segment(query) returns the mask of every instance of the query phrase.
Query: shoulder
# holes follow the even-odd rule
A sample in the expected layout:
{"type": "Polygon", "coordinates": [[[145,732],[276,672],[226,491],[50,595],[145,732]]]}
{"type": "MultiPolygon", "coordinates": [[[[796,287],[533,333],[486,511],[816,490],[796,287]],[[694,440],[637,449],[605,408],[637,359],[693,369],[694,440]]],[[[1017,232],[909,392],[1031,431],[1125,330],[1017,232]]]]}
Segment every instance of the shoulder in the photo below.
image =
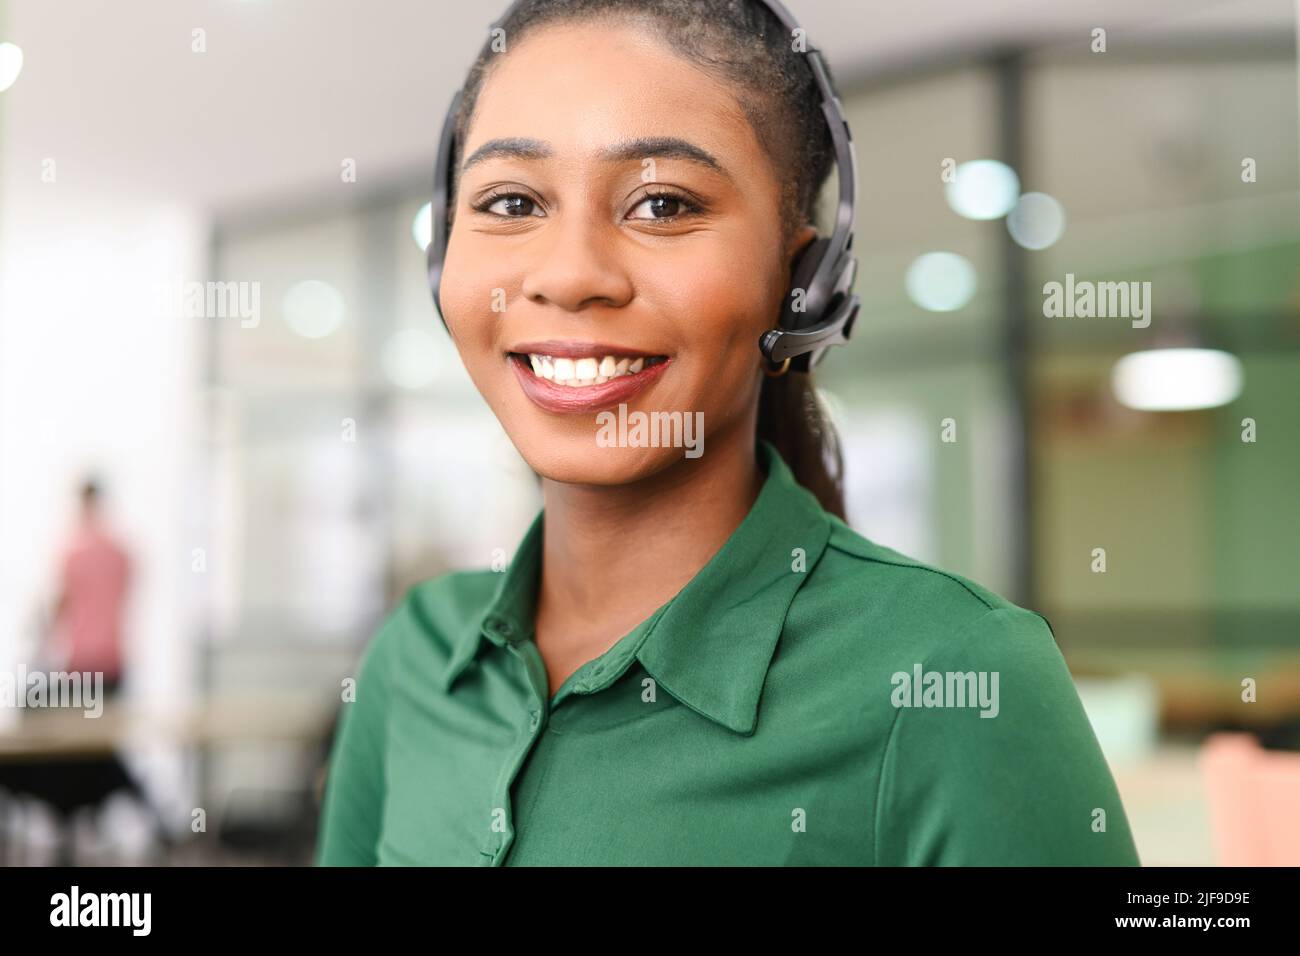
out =
{"type": "Polygon", "coordinates": [[[485,568],[454,571],[421,581],[409,588],[395,613],[412,625],[432,635],[445,635],[458,633],[468,626],[476,626],[489,605],[501,580],[501,574],[485,568]]]}
{"type": "Polygon", "coordinates": [[[800,599],[823,608],[828,620],[835,620],[848,641],[868,642],[874,659],[902,654],[918,659],[953,654],[960,656],[990,652],[1009,652],[1046,641],[1055,648],[1049,623],[1039,613],[1020,607],[1000,594],[970,578],[871,541],[831,515],[830,532],[825,551],[806,584],[800,599]]]}
{"type": "Polygon", "coordinates": [[[363,674],[380,670],[387,675],[400,674],[409,676],[439,669],[444,666],[460,643],[475,636],[482,617],[494,595],[501,575],[487,569],[454,571],[423,580],[409,587],[384,619],[364,652],[363,674]]]}
{"type": "Polygon", "coordinates": [[[851,689],[870,734],[880,745],[873,820],[876,862],[898,865],[1133,864],[1137,856],[1114,782],[1048,621],[971,579],[874,543],[833,518],[827,547],[804,587],[815,613],[799,618],[804,631],[796,644],[820,646],[815,665],[851,689]]]}
{"type": "Polygon", "coordinates": [[[830,516],[830,533],[827,546],[827,557],[850,573],[871,578],[877,583],[942,599],[945,604],[976,612],[1013,607],[1007,599],[967,577],[912,557],[868,539],[834,516],[830,516]]]}

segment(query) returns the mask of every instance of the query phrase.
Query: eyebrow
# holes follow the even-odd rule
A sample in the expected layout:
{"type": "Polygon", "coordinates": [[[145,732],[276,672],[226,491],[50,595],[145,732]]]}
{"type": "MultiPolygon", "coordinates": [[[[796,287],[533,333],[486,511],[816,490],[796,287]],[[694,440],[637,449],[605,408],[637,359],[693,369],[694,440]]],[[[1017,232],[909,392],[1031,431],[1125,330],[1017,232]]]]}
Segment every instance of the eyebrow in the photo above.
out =
{"type": "MultiPolygon", "coordinates": [[[[602,161],[619,163],[648,158],[664,158],[679,159],[699,165],[724,175],[729,175],[720,163],[707,151],[685,140],[674,137],[641,137],[620,142],[603,149],[598,156],[602,161]]],[[[513,158],[531,160],[549,158],[555,154],[549,143],[537,139],[516,137],[494,139],[485,143],[466,159],[461,168],[462,175],[475,165],[492,158],[513,158]]]]}

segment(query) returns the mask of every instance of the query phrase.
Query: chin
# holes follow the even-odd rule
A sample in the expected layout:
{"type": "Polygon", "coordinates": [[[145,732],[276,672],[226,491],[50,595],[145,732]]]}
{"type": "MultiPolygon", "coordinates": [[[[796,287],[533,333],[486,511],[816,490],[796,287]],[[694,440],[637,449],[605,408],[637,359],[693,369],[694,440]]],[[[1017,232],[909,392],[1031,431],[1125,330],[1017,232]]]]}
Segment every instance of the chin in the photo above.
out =
{"type": "Polygon", "coordinates": [[[601,486],[629,485],[642,481],[686,460],[682,448],[668,447],[602,447],[597,444],[595,427],[585,422],[586,434],[574,435],[572,429],[531,430],[506,428],[507,433],[522,457],[533,470],[544,478],[566,484],[601,486]]]}

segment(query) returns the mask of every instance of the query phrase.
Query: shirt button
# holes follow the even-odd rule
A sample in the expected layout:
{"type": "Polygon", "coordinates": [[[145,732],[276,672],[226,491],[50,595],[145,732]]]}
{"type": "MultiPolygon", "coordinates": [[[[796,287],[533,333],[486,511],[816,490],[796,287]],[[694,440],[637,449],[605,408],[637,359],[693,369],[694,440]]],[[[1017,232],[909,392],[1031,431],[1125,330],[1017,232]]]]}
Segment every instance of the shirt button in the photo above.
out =
{"type": "Polygon", "coordinates": [[[530,730],[533,730],[537,728],[540,722],[540,711],[535,709],[530,712],[530,730]]]}
{"type": "Polygon", "coordinates": [[[512,633],[512,626],[509,621],[503,618],[495,616],[491,616],[485,620],[484,626],[487,631],[497,634],[504,638],[509,639],[512,633]]]}

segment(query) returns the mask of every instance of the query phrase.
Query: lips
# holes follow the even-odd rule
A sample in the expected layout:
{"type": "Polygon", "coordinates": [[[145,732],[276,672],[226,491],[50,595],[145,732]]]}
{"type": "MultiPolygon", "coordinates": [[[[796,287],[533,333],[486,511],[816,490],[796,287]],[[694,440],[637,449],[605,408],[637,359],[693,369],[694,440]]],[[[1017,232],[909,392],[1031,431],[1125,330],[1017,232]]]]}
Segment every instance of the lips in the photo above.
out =
{"type": "Polygon", "coordinates": [[[585,343],[549,341],[519,344],[508,353],[508,358],[524,391],[533,402],[546,410],[561,413],[591,412],[626,401],[661,377],[672,360],[667,356],[619,346],[585,343]]]}

